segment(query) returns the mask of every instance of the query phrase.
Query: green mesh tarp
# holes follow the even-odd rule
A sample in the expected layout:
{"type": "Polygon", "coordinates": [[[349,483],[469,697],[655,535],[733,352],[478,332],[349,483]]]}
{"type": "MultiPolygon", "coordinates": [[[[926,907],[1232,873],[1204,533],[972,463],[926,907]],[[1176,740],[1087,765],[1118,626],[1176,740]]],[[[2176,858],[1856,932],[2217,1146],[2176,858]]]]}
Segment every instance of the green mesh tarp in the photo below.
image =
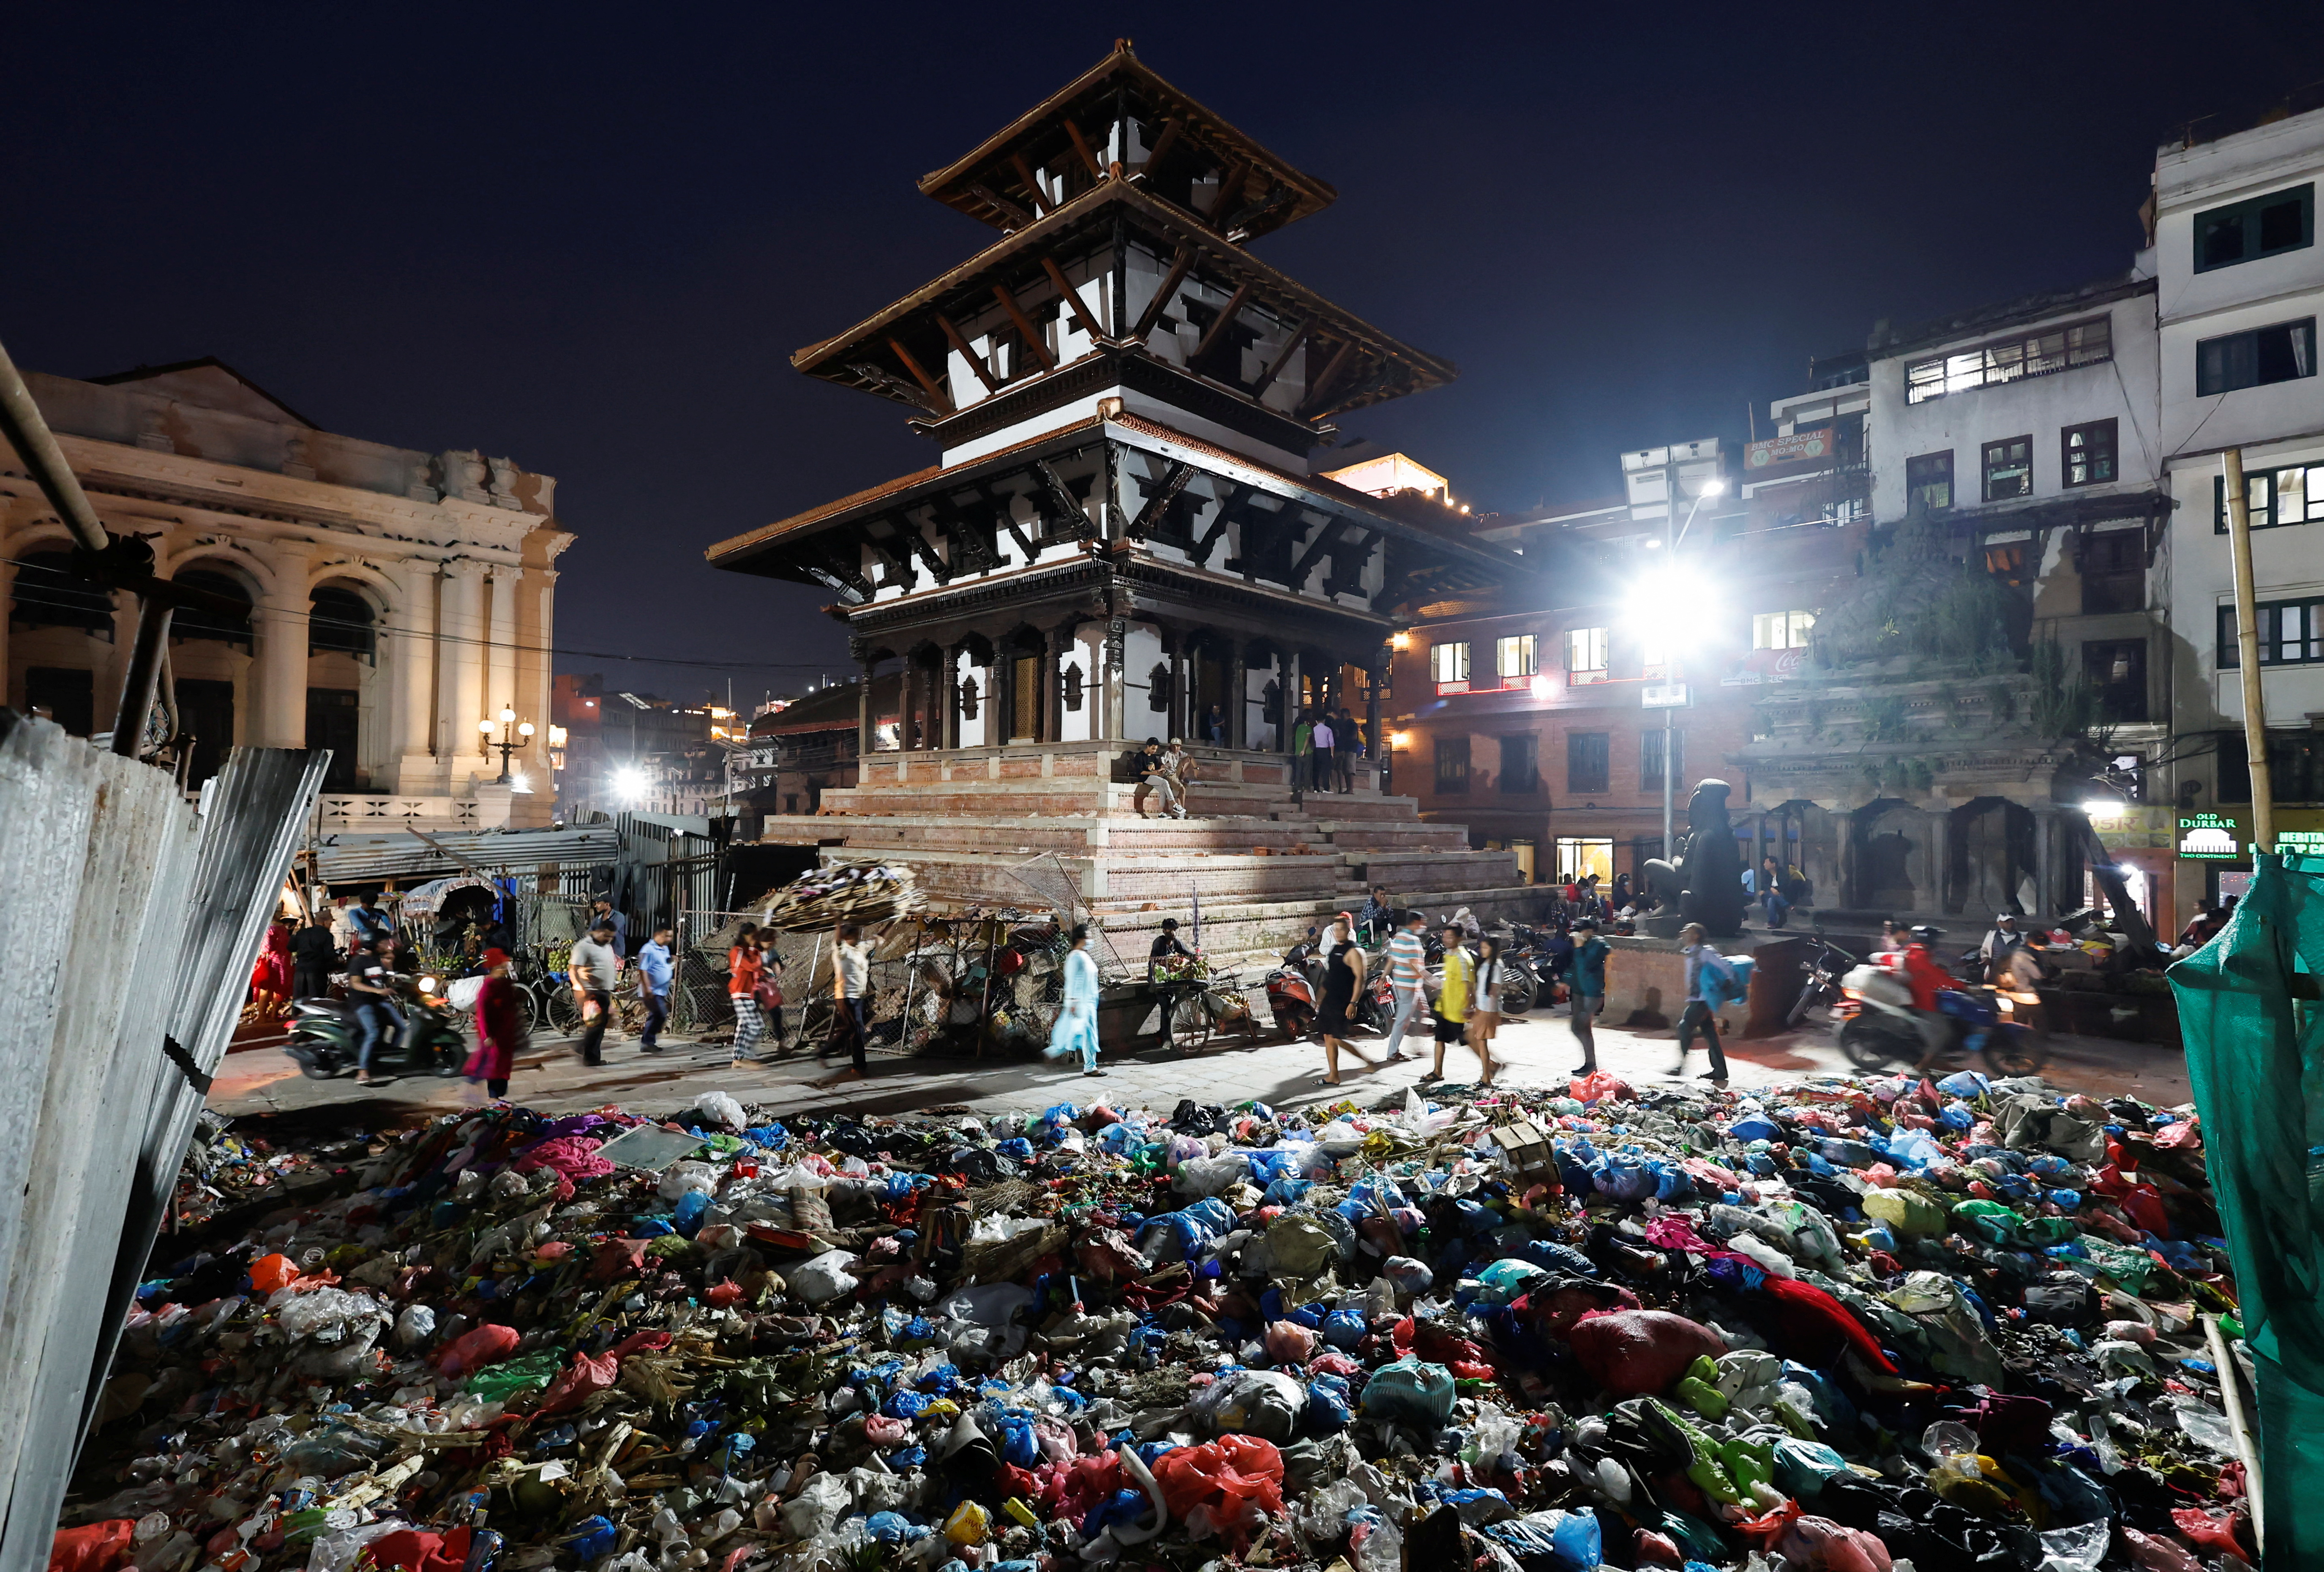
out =
{"type": "Polygon", "coordinates": [[[2324,1566],[2324,1004],[2294,997],[2324,974],[2324,857],[2260,855],[2251,888],[2222,934],[2171,969],[2211,1182],[2234,1263],[2242,1320],[2258,1376],[2266,1565],[2270,1569],[2324,1566]]]}

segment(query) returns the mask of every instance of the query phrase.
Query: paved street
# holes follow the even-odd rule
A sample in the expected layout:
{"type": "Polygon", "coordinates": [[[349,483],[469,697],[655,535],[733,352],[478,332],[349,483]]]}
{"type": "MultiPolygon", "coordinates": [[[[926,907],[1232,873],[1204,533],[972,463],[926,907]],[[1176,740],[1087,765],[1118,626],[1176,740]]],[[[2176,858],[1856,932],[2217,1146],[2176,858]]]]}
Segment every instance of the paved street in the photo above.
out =
{"type": "MultiPolygon", "coordinates": [[[[1416,1083],[1429,1067],[1425,1059],[1369,1069],[1345,1065],[1342,1089],[1323,1085],[1321,1045],[1270,1037],[1259,1042],[1221,1038],[1200,1054],[1108,1056],[1105,1077],[1087,1078],[1044,1061],[874,1058],[870,1079],[824,1090],[810,1084],[827,1071],[808,1051],[770,1066],[729,1067],[725,1047],[666,1040],[662,1056],[641,1055],[632,1040],[607,1037],[604,1065],[590,1070],[561,1042],[540,1043],[520,1065],[510,1096],[534,1109],[567,1113],[613,1104],[659,1114],[715,1088],[792,1114],[855,1111],[886,1113],[954,1105],[987,1113],[1104,1097],[1167,1108],[1183,1097],[1226,1105],[1255,1098],[1277,1106],[1300,1106],[1349,1096],[1368,1103],[1416,1083]]],[[[343,1107],[354,1124],[388,1125],[444,1111],[477,1094],[459,1078],[406,1080],[363,1089],[349,1079],[310,1081],[279,1050],[230,1054],[217,1077],[209,1106],[230,1116],[343,1107]]],[[[2127,1094],[2165,1106],[2190,1098],[2182,1056],[2174,1050],[2094,1038],[2055,1037],[2049,1076],[2055,1085],[2103,1096],[2127,1094]]],[[[1565,1018],[1544,1013],[1506,1024],[1499,1039],[1506,1083],[1536,1089],[1560,1085],[1579,1059],[1565,1018]]],[[[1823,1030],[1737,1043],[1729,1049],[1733,1084],[1744,1087],[1849,1070],[1823,1030]]],[[[1601,1026],[1598,1030],[1600,1065],[1640,1086],[1666,1076],[1674,1056],[1669,1031],[1632,1032],[1601,1026]]],[[[1448,1079],[1471,1078],[1474,1058],[1458,1049],[1448,1054],[1448,1079]]],[[[1424,1038],[1407,1040],[1407,1051],[1425,1052],[1434,1045],[1424,1038]]],[[[1706,1068],[1700,1048],[1689,1059],[1691,1075],[1706,1068]]],[[[1377,1059],[1383,1044],[1368,1039],[1360,1045],[1377,1059]]]]}

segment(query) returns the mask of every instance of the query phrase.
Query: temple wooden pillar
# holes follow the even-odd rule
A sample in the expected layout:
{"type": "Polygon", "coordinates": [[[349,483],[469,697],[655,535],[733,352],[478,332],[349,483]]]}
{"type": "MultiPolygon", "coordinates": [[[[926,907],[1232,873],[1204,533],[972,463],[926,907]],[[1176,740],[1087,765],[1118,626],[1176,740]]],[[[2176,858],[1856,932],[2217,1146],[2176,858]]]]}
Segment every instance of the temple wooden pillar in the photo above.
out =
{"type": "Polygon", "coordinates": [[[1060,634],[1054,631],[1043,635],[1036,688],[1039,708],[1034,728],[1035,741],[1053,744],[1058,739],[1062,698],[1059,652],[1060,634]]]}
{"type": "Polygon", "coordinates": [[[1381,734],[1381,706],[1383,681],[1391,656],[1385,646],[1382,652],[1382,665],[1371,671],[1367,685],[1366,740],[1366,758],[1373,772],[1373,781],[1376,787],[1381,787],[1381,765],[1386,751],[1381,734]]]}
{"type": "Polygon", "coordinates": [[[1248,726],[1247,666],[1243,645],[1237,640],[1230,643],[1224,665],[1226,691],[1222,697],[1222,712],[1225,717],[1224,746],[1236,749],[1245,748],[1248,726]]]}
{"type": "Polygon", "coordinates": [[[1933,910],[1941,915],[1950,911],[1950,814],[1942,807],[1930,809],[1927,824],[1926,843],[1933,910]]]}
{"type": "Polygon", "coordinates": [[[1099,735],[1106,740],[1120,741],[1127,735],[1125,703],[1126,621],[1119,617],[1108,618],[1102,645],[1102,698],[1101,715],[1102,726],[1099,735]]]}
{"type": "Polygon", "coordinates": [[[941,693],[941,747],[948,751],[961,746],[961,726],[959,675],[961,661],[965,652],[965,644],[956,643],[944,647],[942,653],[942,669],[937,677],[941,693]]]}
{"type": "Polygon", "coordinates": [[[1168,652],[1171,689],[1166,736],[1184,740],[1191,737],[1191,696],[1188,690],[1188,665],[1184,636],[1180,635],[1171,638],[1168,652]]]}
{"type": "Polygon", "coordinates": [[[876,661],[863,657],[861,661],[862,673],[859,693],[858,737],[858,761],[867,758],[873,750],[873,718],[872,692],[876,661]]]}
{"type": "MultiPolygon", "coordinates": [[[[1288,649],[1279,658],[1281,704],[1281,717],[1276,749],[1288,757],[1293,756],[1293,746],[1300,709],[1300,658],[1296,649],[1288,649]]],[[[1294,757],[1293,765],[1296,772],[1296,761],[1294,757]]]]}
{"type": "Polygon", "coordinates": [[[1836,809],[1831,813],[1835,832],[1836,882],[1838,888],[1838,905],[1844,908],[1857,907],[1857,875],[1859,858],[1856,833],[1856,811],[1852,809],[1836,809]]]}

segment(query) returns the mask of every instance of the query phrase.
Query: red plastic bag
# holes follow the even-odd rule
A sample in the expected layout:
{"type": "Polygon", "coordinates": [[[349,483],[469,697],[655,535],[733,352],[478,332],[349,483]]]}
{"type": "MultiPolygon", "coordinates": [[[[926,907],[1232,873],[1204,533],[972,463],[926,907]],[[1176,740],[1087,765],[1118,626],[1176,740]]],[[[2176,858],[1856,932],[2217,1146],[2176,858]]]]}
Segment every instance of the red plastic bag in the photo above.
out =
{"type": "Polygon", "coordinates": [[[1585,1104],[1591,1104],[1608,1098],[1621,1101],[1636,1101],[1636,1091],[1626,1082],[1605,1070],[1597,1070],[1586,1076],[1572,1078],[1568,1091],[1572,1097],[1585,1104]]]}
{"type": "Polygon", "coordinates": [[[135,1523],[131,1519],[105,1521],[55,1532],[49,1564],[50,1572],[108,1572],[125,1559],[133,1547],[135,1523]]]}
{"type": "Polygon", "coordinates": [[[262,1295],[272,1295],[300,1277],[299,1268],[288,1257],[277,1253],[257,1258],[250,1264],[249,1276],[254,1290],[262,1295]]]}
{"type": "Polygon", "coordinates": [[[375,1567],[401,1568],[403,1572],[462,1572],[470,1548],[471,1530],[464,1525],[445,1535],[420,1530],[400,1530],[368,1542],[364,1551],[375,1567]]]}
{"type": "Polygon", "coordinates": [[[1273,1443],[1258,1438],[1231,1433],[1213,1442],[1176,1448],[1156,1459],[1152,1471],[1173,1517],[1183,1520],[1197,1506],[1206,1507],[1212,1521],[1222,1530],[1239,1530],[1248,1526],[1255,1511],[1279,1515],[1285,1510],[1280,1490],[1285,1470],[1279,1451],[1273,1443]]]}
{"type": "Polygon", "coordinates": [[[1706,1327],[1674,1313],[1653,1310],[1618,1310],[1584,1317],[1569,1333],[1569,1344],[1586,1372],[1608,1394],[1618,1399],[1666,1392],[1698,1356],[1716,1357],[1727,1351],[1724,1342],[1706,1327]]]}
{"type": "Polygon", "coordinates": [[[459,1336],[438,1352],[436,1362],[439,1371],[447,1376],[459,1376],[511,1357],[521,1341],[521,1334],[512,1327],[496,1323],[485,1323],[459,1336]]]}
{"type": "Polygon", "coordinates": [[[542,1416],[554,1415],[578,1407],[595,1393],[611,1388],[619,1375],[620,1359],[612,1349],[598,1356],[576,1354],[572,1365],[559,1374],[548,1390],[537,1412],[542,1416]]]}
{"type": "Polygon", "coordinates": [[[1872,1532],[1850,1529],[1825,1518],[1802,1515],[1788,1527],[1777,1546],[1792,1565],[1810,1572],[1892,1572],[1892,1560],[1886,1544],[1872,1532]]]}

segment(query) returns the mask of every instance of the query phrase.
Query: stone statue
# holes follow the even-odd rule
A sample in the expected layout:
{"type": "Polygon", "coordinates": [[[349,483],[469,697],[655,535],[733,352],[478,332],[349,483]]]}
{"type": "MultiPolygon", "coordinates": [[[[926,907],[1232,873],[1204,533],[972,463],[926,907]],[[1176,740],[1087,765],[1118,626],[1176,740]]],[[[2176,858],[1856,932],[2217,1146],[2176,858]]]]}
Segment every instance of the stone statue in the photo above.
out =
{"type": "Polygon", "coordinates": [[[1710,778],[1698,783],[1688,803],[1686,835],[1681,838],[1678,862],[1649,858],[1641,868],[1642,896],[1650,902],[1648,931],[1663,937],[1673,937],[1683,921],[1701,922],[1712,938],[1730,938],[1739,934],[1747,902],[1740,882],[1742,865],[1727,806],[1730,787],[1723,781],[1710,778]]]}

